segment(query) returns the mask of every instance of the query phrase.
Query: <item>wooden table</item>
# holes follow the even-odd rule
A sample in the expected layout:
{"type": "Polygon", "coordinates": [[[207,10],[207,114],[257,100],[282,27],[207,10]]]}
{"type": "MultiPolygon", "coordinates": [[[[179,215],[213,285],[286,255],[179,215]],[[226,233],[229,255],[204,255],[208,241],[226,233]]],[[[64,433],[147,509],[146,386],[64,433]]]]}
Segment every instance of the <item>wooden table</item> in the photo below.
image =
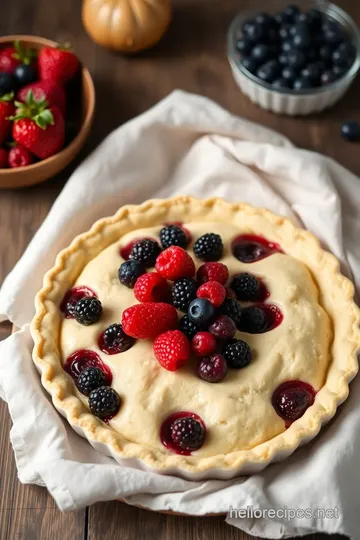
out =
{"type": "MultiPolygon", "coordinates": [[[[47,183],[30,189],[0,192],[0,283],[11,269],[44,219],[48,211],[73,169],[111,130],[147,109],[176,88],[206,95],[234,113],[273,128],[288,136],[296,145],[327,154],[360,176],[359,145],[352,145],[343,141],[339,135],[339,124],[346,119],[360,119],[359,79],[344,100],[330,111],[316,116],[295,119],[277,116],[263,111],[253,105],[238,90],[233,80],[225,55],[225,40],[227,28],[236,11],[254,2],[244,0],[174,0],[174,21],[164,40],[153,50],[132,58],[126,58],[95,46],[85,33],[81,23],[81,0],[8,0],[1,3],[0,34],[36,34],[62,42],[71,41],[76,51],[94,76],[97,94],[97,109],[94,127],[90,140],[76,163],[47,183]]],[[[173,538],[219,540],[223,539],[236,540],[248,538],[246,534],[224,524],[223,518],[190,518],[161,515],[133,508],[117,502],[101,503],[74,513],[62,514],[43,488],[32,486],[23,486],[17,481],[15,463],[9,442],[10,418],[5,404],[0,403],[0,456],[1,478],[0,501],[0,540],[84,540],[103,540],[143,538],[159,540],[173,538]]],[[[351,0],[338,1],[360,24],[360,4],[351,0]]],[[[10,325],[2,325],[0,336],[5,338],[10,332],[10,325]]]]}

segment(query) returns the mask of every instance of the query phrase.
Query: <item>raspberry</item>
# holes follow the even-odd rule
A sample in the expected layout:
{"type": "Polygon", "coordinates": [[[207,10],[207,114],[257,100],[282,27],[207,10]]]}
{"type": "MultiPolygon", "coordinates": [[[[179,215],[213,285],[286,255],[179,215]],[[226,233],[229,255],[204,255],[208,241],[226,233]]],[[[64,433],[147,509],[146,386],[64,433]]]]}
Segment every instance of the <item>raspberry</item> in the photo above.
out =
{"type": "Polygon", "coordinates": [[[220,353],[212,356],[203,358],[199,360],[197,367],[197,373],[200,378],[208,382],[212,383],[216,383],[224,379],[228,371],[228,367],[224,357],[220,353]]]}
{"type": "Polygon", "coordinates": [[[134,294],[136,298],[140,302],[163,302],[169,299],[170,295],[170,291],[168,283],[159,273],[155,272],[151,272],[143,275],[138,278],[135,285],[134,290],[134,294]]]}
{"type": "Polygon", "coordinates": [[[190,451],[198,450],[202,446],[205,435],[205,431],[203,425],[199,421],[192,417],[188,416],[176,420],[171,424],[170,429],[171,438],[174,444],[179,448],[183,450],[190,451]]]}
{"type": "Polygon", "coordinates": [[[176,328],[178,321],[176,309],[171,305],[164,303],[158,303],[148,302],[143,304],[137,304],[130,307],[125,310],[122,315],[122,327],[126,334],[132,337],[140,339],[155,339],[158,335],[163,333],[168,330],[176,328]]]}
{"type": "Polygon", "coordinates": [[[220,309],[221,314],[229,316],[235,323],[235,324],[238,329],[240,324],[241,318],[241,312],[242,314],[241,308],[238,302],[235,300],[231,298],[226,298],[220,309]]]}
{"type": "Polygon", "coordinates": [[[79,300],[76,304],[74,310],[74,317],[80,324],[88,326],[98,321],[102,313],[102,307],[101,303],[97,298],[93,297],[86,297],[79,300]]]}
{"type": "Polygon", "coordinates": [[[207,356],[211,354],[215,351],[216,347],[216,339],[211,333],[207,332],[197,332],[192,339],[192,348],[197,356],[207,356]]]}
{"type": "Polygon", "coordinates": [[[214,307],[220,307],[225,299],[226,292],[224,287],[219,283],[215,281],[208,281],[200,286],[197,292],[196,296],[199,298],[204,298],[210,301],[214,307]]]}
{"type": "Polygon", "coordinates": [[[155,265],[157,272],[165,278],[173,281],[185,277],[193,277],[195,273],[195,266],[193,261],[189,254],[182,248],[177,246],[171,246],[161,253],[157,258],[155,265]]]}
{"type": "Polygon", "coordinates": [[[159,244],[155,241],[150,239],[144,239],[137,242],[132,246],[129,259],[133,259],[138,261],[146,267],[153,267],[157,258],[161,251],[159,244]]]}
{"type": "Polygon", "coordinates": [[[241,321],[239,326],[239,330],[249,333],[254,334],[258,333],[262,333],[266,331],[268,327],[268,320],[265,311],[259,307],[251,306],[242,310],[241,321]]]}
{"type": "Polygon", "coordinates": [[[225,285],[229,278],[229,272],[227,266],[221,263],[217,262],[209,262],[200,266],[197,272],[197,279],[198,283],[202,284],[211,281],[215,281],[223,285],[225,285]]]}
{"type": "Polygon", "coordinates": [[[119,396],[117,392],[112,388],[106,386],[102,386],[92,391],[89,396],[89,406],[92,413],[99,418],[104,419],[114,416],[119,410],[121,401],[119,396]]]}
{"type": "Polygon", "coordinates": [[[160,239],[163,250],[171,246],[177,246],[181,247],[185,249],[188,243],[186,235],[183,229],[175,225],[167,225],[161,229],[160,234],[160,239]]]}
{"type": "Polygon", "coordinates": [[[100,349],[104,352],[111,355],[114,354],[118,354],[124,352],[128,350],[133,346],[135,342],[134,338],[127,335],[122,328],[121,324],[111,324],[100,336],[98,345],[100,349]]]}
{"type": "Polygon", "coordinates": [[[186,312],[189,306],[190,302],[196,298],[197,284],[195,280],[191,278],[182,278],[175,281],[172,286],[172,302],[175,307],[180,310],[186,312]]]}
{"type": "Polygon", "coordinates": [[[233,369],[239,369],[247,366],[251,361],[252,355],[251,350],[249,346],[245,341],[241,340],[237,340],[235,343],[231,343],[226,346],[223,351],[223,354],[229,367],[233,369]]]}
{"type": "Polygon", "coordinates": [[[234,322],[231,318],[226,315],[220,315],[209,327],[209,332],[219,339],[231,339],[234,337],[236,330],[236,326],[234,322]]]}
{"type": "Polygon", "coordinates": [[[76,382],[76,385],[79,391],[87,397],[93,390],[106,385],[106,379],[102,370],[96,367],[87,367],[82,370],[76,382]]]}
{"type": "Polygon", "coordinates": [[[220,235],[213,233],[207,233],[202,236],[196,240],[195,244],[193,249],[196,256],[200,259],[206,261],[218,261],[222,257],[223,251],[223,244],[220,235]]]}
{"type": "Polygon", "coordinates": [[[215,316],[215,309],[213,305],[206,299],[195,299],[190,303],[188,311],[188,316],[197,326],[202,328],[206,327],[215,316]]]}
{"type": "Polygon", "coordinates": [[[118,271],[118,276],[120,283],[124,285],[129,288],[134,288],[136,282],[138,278],[146,272],[145,268],[143,266],[139,261],[135,260],[128,260],[122,263],[118,271]]]}
{"type": "Polygon", "coordinates": [[[188,316],[189,315],[185,315],[180,319],[179,324],[179,329],[191,340],[198,331],[198,327],[197,326],[188,316]]]}
{"type": "Polygon", "coordinates": [[[230,285],[236,295],[238,300],[247,301],[256,301],[259,297],[261,287],[261,283],[254,275],[247,273],[242,273],[235,275],[230,285]]]}
{"type": "Polygon", "coordinates": [[[153,346],[154,353],[161,366],[170,371],[174,371],[182,367],[187,361],[190,355],[190,345],[186,336],[180,330],[170,330],[158,336],[155,340],[153,346]]]}

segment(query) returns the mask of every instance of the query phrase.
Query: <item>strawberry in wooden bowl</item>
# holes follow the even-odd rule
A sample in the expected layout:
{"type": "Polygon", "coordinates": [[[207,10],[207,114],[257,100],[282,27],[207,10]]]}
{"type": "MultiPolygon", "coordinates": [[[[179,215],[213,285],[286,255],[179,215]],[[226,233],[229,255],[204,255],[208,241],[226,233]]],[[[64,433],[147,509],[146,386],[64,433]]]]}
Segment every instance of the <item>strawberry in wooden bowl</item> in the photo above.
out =
{"type": "Polygon", "coordinates": [[[41,182],[55,175],[72,161],[83,145],[89,133],[93,118],[95,103],[95,94],[92,79],[87,69],[82,66],[75,53],[67,46],[62,47],[46,39],[28,36],[10,36],[6,38],[0,38],[0,188],[11,188],[27,186],[41,182]]]}

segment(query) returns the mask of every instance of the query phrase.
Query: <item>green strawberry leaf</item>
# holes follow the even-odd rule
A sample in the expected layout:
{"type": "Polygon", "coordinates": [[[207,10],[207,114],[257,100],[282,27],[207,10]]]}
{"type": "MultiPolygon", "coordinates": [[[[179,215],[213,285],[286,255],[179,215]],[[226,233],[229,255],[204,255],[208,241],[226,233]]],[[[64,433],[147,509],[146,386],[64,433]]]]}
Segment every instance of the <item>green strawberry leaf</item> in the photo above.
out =
{"type": "Polygon", "coordinates": [[[14,92],[10,92],[10,93],[2,95],[0,98],[0,101],[3,102],[11,102],[13,100],[14,96],[14,92]]]}
{"type": "Polygon", "coordinates": [[[33,118],[35,122],[40,128],[45,130],[49,125],[54,125],[54,118],[52,113],[49,109],[45,109],[33,118]]]}
{"type": "Polygon", "coordinates": [[[18,60],[23,64],[28,65],[30,65],[33,59],[37,57],[37,52],[34,50],[30,48],[24,48],[19,40],[15,40],[17,41],[14,41],[14,47],[16,52],[12,54],[12,57],[18,60]]]}

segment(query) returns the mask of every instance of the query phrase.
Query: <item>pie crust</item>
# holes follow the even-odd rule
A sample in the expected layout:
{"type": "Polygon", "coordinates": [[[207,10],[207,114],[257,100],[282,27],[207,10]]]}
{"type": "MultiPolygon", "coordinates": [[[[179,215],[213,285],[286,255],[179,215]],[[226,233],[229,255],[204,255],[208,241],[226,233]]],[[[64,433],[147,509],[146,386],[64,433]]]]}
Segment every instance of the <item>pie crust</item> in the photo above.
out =
{"type": "Polygon", "coordinates": [[[334,416],[338,405],[346,399],[349,391],[349,383],[358,371],[357,353],[360,346],[360,312],[353,299],[354,288],[351,282],[339,272],[339,263],[335,257],[322,249],[317,239],[309,232],[295,227],[289,219],[275,215],[265,209],[258,209],[242,203],[232,204],[218,198],[199,200],[184,195],[169,200],[150,200],[138,206],[130,205],[122,208],[112,217],[98,220],[88,232],[80,235],[66,248],[57,257],[55,266],[45,275],[43,287],[35,297],[36,314],[31,325],[31,332],[35,343],[33,357],[35,363],[41,374],[42,384],[52,397],[53,402],[58,411],[65,416],[73,428],[98,450],[114,457],[119,463],[143,469],[150,469],[160,473],[175,474],[192,479],[210,478],[228,478],[241,474],[257,472],[273,461],[287,457],[301,444],[308,442],[318,433],[322,425],[334,416]],[[324,383],[317,393],[314,404],[287,429],[267,440],[250,448],[211,455],[196,455],[187,456],[171,453],[164,448],[132,441],[91,414],[62,366],[61,338],[62,316],[59,306],[64,295],[73,285],[85,267],[105,249],[133,231],[175,221],[190,223],[216,222],[234,225],[240,233],[263,235],[269,240],[279,244],[285,253],[301,261],[308,269],[319,293],[319,303],[329,317],[332,333],[327,370],[324,383]]]}

